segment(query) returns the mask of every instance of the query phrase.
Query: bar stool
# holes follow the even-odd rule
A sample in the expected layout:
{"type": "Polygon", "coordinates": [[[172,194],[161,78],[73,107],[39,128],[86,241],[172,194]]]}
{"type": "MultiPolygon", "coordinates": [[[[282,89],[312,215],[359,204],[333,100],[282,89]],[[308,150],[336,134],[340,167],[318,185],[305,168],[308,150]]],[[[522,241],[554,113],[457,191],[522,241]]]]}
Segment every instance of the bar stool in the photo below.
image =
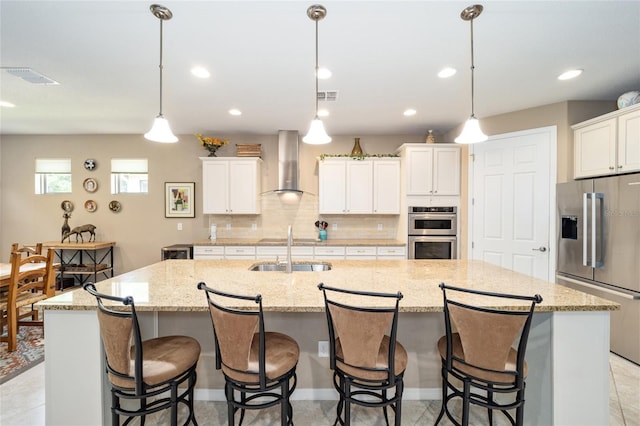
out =
{"type": "Polygon", "coordinates": [[[334,424],[351,425],[351,403],[366,407],[382,407],[385,421],[389,425],[387,407],[391,407],[395,414],[395,425],[401,425],[401,407],[403,388],[403,377],[408,358],[406,350],[396,339],[399,301],[404,297],[401,293],[376,293],[335,288],[319,283],[318,288],[323,292],[329,332],[330,360],[330,367],[334,372],[333,382],[340,398],[337,408],[337,416],[334,424]],[[396,299],[390,307],[387,299],[396,299]],[[395,388],[394,394],[389,396],[388,391],[395,388]],[[334,299],[341,294],[340,301],[334,299]],[[341,416],[344,408],[344,418],[341,416]]]}
{"type": "Polygon", "coordinates": [[[522,425],[524,416],[525,388],[525,381],[528,371],[525,355],[528,337],[535,305],[542,302],[541,295],[525,296],[496,293],[453,287],[441,283],[441,287],[444,299],[445,335],[439,339],[437,346],[441,357],[442,369],[442,408],[434,425],[437,425],[445,413],[454,425],[469,425],[469,413],[471,404],[487,408],[489,424],[493,422],[493,410],[499,410],[505,415],[512,425],[522,425]],[[509,311],[492,307],[500,305],[500,299],[521,300],[527,302],[520,311],[509,311]],[[460,424],[448,409],[448,402],[454,398],[460,398],[462,402],[462,421],[460,424]],[[507,400],[502,396],[499,401],[493,398],[496,394],[501,395],[513,394],[507,400]],[[507,410],[516,410],[515,420],[507,410]],[[448,293],[456,294],[456,300],[449,299],[448,293]]]}
{"type": "Polygon", "coordinates": [[[197,377],[196,368],[201,349],[197,340],[187,336],[170,336],[153,338],[142,342],[133,296],[119,297],[98,293],[94,284],[89,282],[82,287],[96,298],[98,305],[98,317],[108,376],[111,385],[112,403],[111,410],[113,426],[120,425],[120,416],[129,417],[123,424],[128,424],[139,416],[143,425],[147,415],[166,409],[170,409],[170,422],[173,426],[177,425],[178,403],[184,403],[188,409],[188,417],[185,424],[191,423],[197,426],[193,406],[193,395],[197,377]],[[139,400],[139,409],[123,408],[120,400],[139,400]],[[104,306],[103,299],[118,302],[128,308],[122,310],[104,306]],[[186,383],[186,389],[178,388],[186,383]]]}
{"type": "Polygon", "coordinates": [[[199,282],[198,289],[205,291],[213,325],[216,356],[216,369],[221,369],[225,378],[225,394],[227,401],[229,426],[233,425],[236,411],[241,410],[239,425],[243,421],[246,409],[262,409],[280,404],[281,412],[281,425],[293,425],[293,412],[289,397],[295,389],[297,381],[296,368],[299,357],[299,346],[295,340],[284,334],[273,332],[265,332],[261,296],[245,296],[226,293],[209,287],[203,282],[199,282]],[[251,309],[253,304],[258,304],[258,309],[251,309]],[[238,400],[236,393],[240,396],[238,400]]]}

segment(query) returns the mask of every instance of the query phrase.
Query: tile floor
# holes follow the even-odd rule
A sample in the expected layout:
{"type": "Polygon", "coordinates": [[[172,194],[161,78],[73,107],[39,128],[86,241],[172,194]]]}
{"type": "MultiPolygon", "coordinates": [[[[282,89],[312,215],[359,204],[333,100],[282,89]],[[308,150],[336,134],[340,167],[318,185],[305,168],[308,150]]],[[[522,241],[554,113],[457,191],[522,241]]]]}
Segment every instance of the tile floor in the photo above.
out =
{"type": "MultiPolygon", "coordinates": [[[[42,363],[0,386],[0,426],[44,426],[45,411],[44,394],[44,363],[42,363]]],[[[640,426],[640,367],[611,353],[610,360],[610,426],[640,426]]],[[[317,425],[332,425],[335,417],[336,401],[293,401],[294,418],[295,424],[300,426],[317,425]]],[[[403,401],[402,425],[432,425],[440,409],[440,401],[403,401]]],[[[196,401],[196,414],[198,422],[202,426],[226,424],[226,404],[221,402],[196,401]]],[[[279,412],[277,408],[255,412],[248,412],[243,423],[248,426],[279,425],[279,412]]],[[[384,425],[384,420],[378,410],[356,408],[353,412],[352,424],[369,426],[384,425]]],[[[483,412],[476,415],[472,425],[482,425],[487,422],[483,412]]],[[[168,424],[161,418],[147,420],[147,424],[168,424]]],[[[451,423],[442,420],[441,425],[446,426],[451,423]]]]}

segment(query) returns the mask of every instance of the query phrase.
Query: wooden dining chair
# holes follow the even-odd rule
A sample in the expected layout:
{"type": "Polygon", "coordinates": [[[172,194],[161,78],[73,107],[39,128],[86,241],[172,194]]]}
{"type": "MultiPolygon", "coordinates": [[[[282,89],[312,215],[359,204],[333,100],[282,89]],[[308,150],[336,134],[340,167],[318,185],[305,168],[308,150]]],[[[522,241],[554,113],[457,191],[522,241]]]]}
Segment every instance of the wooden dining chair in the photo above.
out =
{"type": "Polygon", "coordinates": [[[34,245],[25,245],[20,248],[19,243],[13,243],[11,247],[11,253],[18,252],[22,253],[27,256],[36,255],[41,255],[42,253],[43,243],[38,243],[34,245]]]}
{"type": "Polygon", "coordinates": [[[3,313],[3,324],[7,324],[7,334],[0,337],[0,341],[8,343],[8,352],[17,350],[17,335],[19,326],[43,326],[44,322],[39,317],[38,310],[34,309],[34,304],[55,294],[54,249],[49,249],[45,255],[32,254],[25,258],[22,251],[15,251],[11,253],[11,273],[8,290],[0,295],[0,309],[3,313]]]}

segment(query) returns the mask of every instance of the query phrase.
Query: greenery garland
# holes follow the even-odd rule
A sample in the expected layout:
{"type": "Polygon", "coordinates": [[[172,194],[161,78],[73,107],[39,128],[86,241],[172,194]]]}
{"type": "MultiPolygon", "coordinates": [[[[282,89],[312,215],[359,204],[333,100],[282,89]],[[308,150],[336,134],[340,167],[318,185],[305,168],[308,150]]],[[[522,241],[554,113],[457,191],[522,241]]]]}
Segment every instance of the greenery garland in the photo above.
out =
{"type": "Polygon", "coordinates": [[[397,154],[360,154],[356,155],[348,154],[320,154],[320,160],[322,161],[326,158],[350,158],[354,160],[363,160],[367,158],[396,158],[400,156],[397,154]]]}

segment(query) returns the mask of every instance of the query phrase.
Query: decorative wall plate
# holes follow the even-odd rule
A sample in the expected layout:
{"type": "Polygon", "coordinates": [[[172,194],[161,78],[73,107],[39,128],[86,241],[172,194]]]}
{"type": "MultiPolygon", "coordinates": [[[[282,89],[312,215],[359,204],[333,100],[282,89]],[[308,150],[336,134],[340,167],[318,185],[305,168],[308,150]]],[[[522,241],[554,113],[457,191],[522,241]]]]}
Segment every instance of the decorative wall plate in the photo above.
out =
{"type": "Polygon", "coordinates": [[[121,203],[115,200],[114,200],[109,203],[109,208],[112,212],[116,213],[120,211],[121,209],[121,203]]]}
{"type": "Polygon", "coordinates": [[[93,200],[87,200],[84,205],[85,209],[89,212],[93,212],[97,210],[97,203],[93,200]]]}
{"type": "Polygon", "coordinates": [[[61,206],[62,210],[68,213],[72,212],[74,208],[74,206],[72,202],[68,200],[64,200],[61,204],[61,206]]]}
{"type": "Polygon", "coordinates": [[[97,166],[97,163],[95,159],[86,159],[84,163],[84,168],[89,171],[93,171],[97,166]]]}
{"type": "Polygon", "coordinates": [[[88,178],[84,180],[83,185],[84,189],[88,192],[92,193],[96,191],[97,191],[98,187],[97,181],[92,178],[88,178]]]}

